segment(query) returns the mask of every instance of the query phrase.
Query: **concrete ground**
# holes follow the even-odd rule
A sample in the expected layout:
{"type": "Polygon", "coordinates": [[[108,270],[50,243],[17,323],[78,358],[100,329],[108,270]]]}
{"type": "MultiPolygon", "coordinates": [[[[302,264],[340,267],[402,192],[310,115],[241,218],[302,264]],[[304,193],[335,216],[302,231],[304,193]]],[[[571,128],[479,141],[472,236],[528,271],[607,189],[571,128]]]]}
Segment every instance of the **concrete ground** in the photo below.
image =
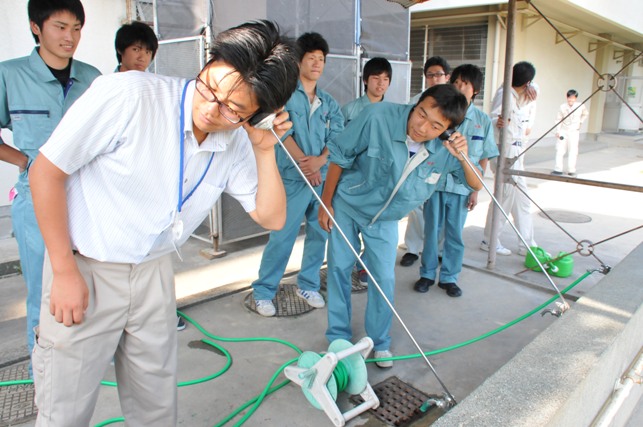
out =
{"type": "MultiPolygon", "coordinates": [[[[462,298],[450,298],[436,285],[426,295],[412,291],[412,284],[419,278],[417,262],[413,267],[396,267],[395,307],[424,352],[448,347],[488,332],[528,312],[552,297],[552,288],[542,273],[522,272],[524,256],[498,256],[494,272],[487,269],[487,253],[478,249],[490,196],[481,193],[479,206],[469,215],[464,233],[466,246],[465,267],[458,282],[464,292],[462,298]]],[[[227,245],[228,256],[209,261],[198,254],[207,244],[193,238],[183,249],[184,263],[176,261],[177,296],[181,310],[212,334],[224,338],[274,337],[289,341],[302,350],[321,352],[329,347],[325,337],[326,309],[319,309],[296,317],[263,318],[247,309],[244,304],[251,281],[255,279],[266,238],[260,237],[245,242],[227,245]]],[[[643,240],[643,229],[610,239],[642,224],[643,194],[534,179],[529,179],[530,195],[545,211],[555,210],[561,219],[560,225],[577,240],[604,241],[595,247],[596,258],[574,255],[574,274],[568,278],[552,278],[561,290],[589,269],[615,265],[643,240]]],[[[214,426],[244,402],[260,393],[280,365],[297,356],[293,349],[273,342],[218,342],[231,353],[233,364],[225,374],[208,382],[179,388],[179,425],[214,426]]],[[[498,334],[468,346],[428,357],[431,363],[451,394],[459,401],[470,393],[557,318],[537,314],[498,334]]],[[[579,177],[641,186],[643,174],[643,152],[640,143],[586,143],[579,160],[579,177]]],[[[289,384],[268,397],[245,426],[275,426],[332,425],[324,413],[312,407],[295,384],[289,384]]],[[[10,365],[26,356],[22,342],[24,323],[24,286],[20,275],[0,279],[0,366],[10,365]]],[[[225,358],[221,353],[199,343],[205,336],[192,324],[179,335],[179,381],[187,381],[213,374],[225,366],[225,358]]],[[[422,358],[397,361],[392,369],[382,370],[368,362],[368,381],[372,386],[394,375],[426,394],[439,394],[444,391],[422,358]]],[[[535,237],[540,246],[552,253],[575,250],[577,244],[566,234],[536,211],[534,206],[535,237]]],[[[121,415],[115,388],[103,387],[92,421],[94,425],[121,415]]],[[[531,149],[526,158],[529,170],[550,172],[553,162],[553,147],[531,149]]],[[[394,321],[392,351],[396,356],[418,353],[399,322],[394,321]]],[[[353,295],[353,329],[355,341],[364,336],[363,314],[366,301],[365,292],[353,295]]],[[[602,274],[594,273],[571,292],[570,303],[600,281],[602,274]]],[[[300,237],[289,263],[288,272],[295,272],[300,264],[303,241],[300,237]]],[[[348,424],[374,426],[385,425],[371,415],[362,414],[348,424]]],[[[507,226],[501,236],[504,245],[516,252],[518,242],[507,226]]],[[[354,407],[343,393],[337,403],[343,411],[354,407]]],[[[429,425],[430,415],[415,422],[414,426],[429,425]]],[[[403,220],[400,224],[400,242],[406,225],[403,220]]],[[[0,245],[0,255],[12,251],[0,245]]],[[[484,180],[492,189],[494,181],[488,177],[484,180]]],[[[398,260],[405,250],[398,249],[398,260]]],[[[31,426],[32,422],[13,425],[31,426]]],[[[282,373],[276,383],[285,380],[282,373]]]]}

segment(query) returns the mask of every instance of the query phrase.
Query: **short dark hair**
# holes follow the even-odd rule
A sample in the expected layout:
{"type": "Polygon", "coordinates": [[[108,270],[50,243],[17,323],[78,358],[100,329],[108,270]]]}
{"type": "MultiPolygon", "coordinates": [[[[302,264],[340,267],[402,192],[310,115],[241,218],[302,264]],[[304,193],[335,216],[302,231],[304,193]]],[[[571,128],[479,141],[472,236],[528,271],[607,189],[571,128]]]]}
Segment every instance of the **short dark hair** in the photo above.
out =
{"type": "Polygon", "coordinates": [[[435,56],[428,58],[424,65],[423,70],[423,74],[426,75],[428,68],[432,66],[440,66],[443,70],[445,74],[450,74],[450,67],[447,61],[443,58],[439,56],[435,56]]]}
{"type": "Polygon", "coordinates": [[[158,40],[152,28],[148,25],[142,22],[134,21],[120,27],[115,36],[115,47],[117,59],[119,64],[122,62],[122,53],[129,47],[137,43],[141,43],[148,49],[152,51],[152,59],[154,58],[158,48],[158,40]]]}
{"type": "Polygon", "coordinates": [[[567,91],[566,97],[568,97],[573,96],[578,97],[578,93],[575,89],[571,89],[567,91]]]}
{"type": "Polygon", "coordinates": [[[512,87],[519,87],[524,85],[528,83],[534,79],[536,72],[535,67],[530,62],[522,61],[517,63],[513,66],[512,81],[512,87]]]}
{"type": "Polygon", "coordinates": [[[392,67],[390,63],[387,59],[380,57],[376,57],[369,60],[365,65],[363,69],[363,74],[362,78],[364,85],[364,89],[366,90],[368,78],[373,75],[379,75],[385,72],[389,79],[392,79],[392,67]]]}
{"type": "Polygon", "coordinates": [[[257,99],[261,111],[273,112],[284,106],[296,88],[299,75],[299,64],[296,46],[292,41],[281,36],[277,24],[266,20],[259,20],[245,23],[222,32],[217,35],[210,51],[211,58],[204,68],[216,61],[222,61],[234,68],[240,75],[240,79],[250,87],[257,99]]]}
{"type": "Polygon", "coordinates": [[[468,106],[468,102],[465,96],[451,84],[435,85],[425,90],[420,97],[418,104],[428,97],[434,98],[435,104],[444,116],[451,123],[450,128],[454,128],[463,122],[468,106]]]}
{"type": "Polygon", "coordinates": [[[313,32],[309,32],[301,35],[297,40],[297,46],[298,44],[300,59],[299,57],[300,63],[306,53],[311,52],[318,50],[322,51],[325,58],[329,52],[329,47],[327,42],[320,33],[313,32]]]}
{"type": "MultiPolygon", "coordinates": [[[[53,14],[64,11],[70,12],[72,14],[80,21],[81,27],[84,26],[85,20],[85,15],[83,6],[80,0],[29,0],[28,5],[28,14],[29,20],[37,25],[41,30],[45,21],[50,18],[53,14]]],[[[32,33],[36,43],[40,43],[38,36],[32,33]]]]}
{"type": "Polygon", "coordinates": [[[471,64],[462,64],[454,69],[451,74],[450,83],[452,84],[459,78],[461,81],[470,83],[472,85],[474,92],[472,99],[473,100],[477,94],[481,91],[483,82],[483,74],[480,68],[475,65],[471,64]]]}

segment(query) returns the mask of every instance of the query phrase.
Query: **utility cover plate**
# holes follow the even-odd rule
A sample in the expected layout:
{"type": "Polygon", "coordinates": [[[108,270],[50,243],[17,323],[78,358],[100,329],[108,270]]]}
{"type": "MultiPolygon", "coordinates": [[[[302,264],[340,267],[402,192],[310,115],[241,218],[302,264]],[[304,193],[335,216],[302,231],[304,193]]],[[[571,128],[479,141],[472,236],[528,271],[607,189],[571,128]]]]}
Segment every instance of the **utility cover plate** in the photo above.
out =
{"type": "MultiPolygon", "coordinates": [[[[27,384],[25,385],[20,385],[0,387],[0,402],[2,406],[0,413],[0,427],[9,426],[19,424],[35,419],[37,415],[37,409],[34,403],[34,388],[33,384],[27,384]]],[[[29,379],[28,369],[29,361],[18,363],[0,370],[0,381],[3,382],[29,379]]]]}

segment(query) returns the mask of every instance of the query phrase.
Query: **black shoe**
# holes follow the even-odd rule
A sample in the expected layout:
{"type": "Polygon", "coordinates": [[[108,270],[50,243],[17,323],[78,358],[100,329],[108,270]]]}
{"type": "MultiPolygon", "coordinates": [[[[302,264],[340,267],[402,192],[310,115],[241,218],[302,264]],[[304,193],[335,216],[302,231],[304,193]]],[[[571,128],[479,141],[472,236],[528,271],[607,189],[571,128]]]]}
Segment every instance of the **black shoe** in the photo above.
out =
{"type": "Polygon", "coordinates": [[[410,266],[414,264],[414,262],[418,260],[418,255],[411,253],[405,253],[401,259],[400,264],[402,266],[410,266]]]}
{"type": "Polygon", "coordinates": [[[434,285],[435,281],[431,279],[425,278],[420,278],[414,285],[413,289],[418,292],[423,293],[425,293],[429,291],[429,287],[433,285],[434,285]]]}
{"type": "Polygon", "coordinates": [[[556,175],[560,176],[564,174],[563,173],[559,171],[554,170],[554,171],[551,172],[552,175],[556,175]]]}
{"type": "Polygon", "coordinates": [[[445,289],[448,296],[453,297],[458,297],[462,295],[462,291],[461,290],[457,285],[456,283],[439,283],[438,285],[441,289],[445,289]]]}
{"type": "Polygon", "coordinates": [[[177,316],[177,331],[181,331],[187,328],[185,327],[187,326],[183,318],[179,316],[177,316]]]}

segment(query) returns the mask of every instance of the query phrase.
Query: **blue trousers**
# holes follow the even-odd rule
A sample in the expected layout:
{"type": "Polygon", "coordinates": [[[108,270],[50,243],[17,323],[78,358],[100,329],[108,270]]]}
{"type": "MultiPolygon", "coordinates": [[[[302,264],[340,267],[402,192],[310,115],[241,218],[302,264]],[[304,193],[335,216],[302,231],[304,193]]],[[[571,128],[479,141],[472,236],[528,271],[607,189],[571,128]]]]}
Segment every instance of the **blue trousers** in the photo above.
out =
{"type": "MultiPolygon", "coordinates": [[[[361,226],[339,208],[335,208],[335,219],[355,250],[359,251],[360,245],[358,233],[361,233],[364,244],[364,254],[368,262],[368,268],[384,293],[392,304],[394,300],[395,274],[394,272],[398,237],[398,228],[397,221],[383,221],[367,226],[361,226]]],[[[328,293],[327,297],[328,327],[325,335],[330,342],[339,338],[351,341],[352,336],[351,319],[352,315],[351,296],[351,273],[356,260],[354,254],[335,226],[329,235],[328,256],[328,293]]],[[[392,322],[392,311],[369,277],[368,282],[365,322],[366,334],[373,339],[375,351],[389,350],[391,344],[390,329],[392,322]]]]}
{"type": "Polygon", "coordinates": [[[426,203],[424,210],[425,227],[424,232],[424,246],[421,258],[420,276],[428,279],[435,280],[438,266],[438,243],[440,232],[444,229],[444,242],[442,254],[442,262],[440,270],[439,283],[456,283],[461,272],[464,253],[464,244],[462,236],[462,232],[468,212],[467,203],[469,196],[440,191],[436,191],[426,203]]]}
{"type": "Polygon", "coordinates": [[[27,288],[26,310],[27,330],[27,342],[29,354],[33,352],[34,340],[34,329],[39,323],[42,287],[42,275],[44,259],[44,242],[36,220],[31,193],[29,187],[24,185],[19,188],[19,193],[13,201],[11,210],[13,230],[18,244],[22,272],[27,288]]]}
{"type": "MultiPolygon", "coordinates": [[[[303,256],[301,267],[297,280],[300,289],[305,290],[320,291],[320,278],[319,273],[324,260],[326,242],[329,234],[321,228],[318,221],[318,213],[319,203],[306,184],[302,181],[286,181],[285,186],[287,197],[287,216],[285,226],[280,231],[271,231],[268,243],[264,250],[257,280],[252,283],[255,300],[272,300],[277,292],[279,283],[283,276],[302,222],[305,218],[305,227],[306,233],[303,256]]],[[[316,188],[317,193],[321,195],[322,185],[316,188]]]]}

